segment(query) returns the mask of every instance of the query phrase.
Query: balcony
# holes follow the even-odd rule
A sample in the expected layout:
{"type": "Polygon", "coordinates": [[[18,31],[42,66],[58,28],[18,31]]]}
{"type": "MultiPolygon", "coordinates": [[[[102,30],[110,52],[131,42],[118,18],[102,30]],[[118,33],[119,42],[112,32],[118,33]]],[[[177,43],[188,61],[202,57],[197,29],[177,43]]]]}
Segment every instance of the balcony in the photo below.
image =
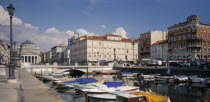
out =
{"type": "Polygon", "coordinates": [[[187,40],[188,42],[192,42],[196,41],[199,42],[203,40],[202,38],[188,38],[187,40]]]}
{"type": "Polygon", "coordinates": [[[201,48],[203,46],[196,44],[191,45],[187,46],[187,48],[201,48]]]}

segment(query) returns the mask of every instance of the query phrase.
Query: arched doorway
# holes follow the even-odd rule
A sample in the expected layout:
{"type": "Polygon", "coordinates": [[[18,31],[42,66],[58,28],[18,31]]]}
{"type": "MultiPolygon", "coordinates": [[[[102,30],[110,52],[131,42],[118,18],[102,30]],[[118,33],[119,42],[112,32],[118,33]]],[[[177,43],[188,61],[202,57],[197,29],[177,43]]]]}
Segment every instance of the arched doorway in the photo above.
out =
{"type": "Polygon", "coordinates": [[[207,55],[204,55],[204,59],[203,60],[207,61],[208,58],[207,55]]]}

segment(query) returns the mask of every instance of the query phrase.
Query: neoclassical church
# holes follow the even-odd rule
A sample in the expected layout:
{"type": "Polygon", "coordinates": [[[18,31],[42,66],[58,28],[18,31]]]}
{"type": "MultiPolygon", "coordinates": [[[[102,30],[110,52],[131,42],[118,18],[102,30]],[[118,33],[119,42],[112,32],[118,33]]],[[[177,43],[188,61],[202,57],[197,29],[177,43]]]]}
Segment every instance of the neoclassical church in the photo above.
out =
{"type": "Polygon", "coordinates": [[[25,63],[37,64],[40,63],[41,58],[40,57],[40,48],[35,45],[35,44],[28,40],[20,44],[20,45],[18,50],[21,57],[22,62],[25,63]]]}

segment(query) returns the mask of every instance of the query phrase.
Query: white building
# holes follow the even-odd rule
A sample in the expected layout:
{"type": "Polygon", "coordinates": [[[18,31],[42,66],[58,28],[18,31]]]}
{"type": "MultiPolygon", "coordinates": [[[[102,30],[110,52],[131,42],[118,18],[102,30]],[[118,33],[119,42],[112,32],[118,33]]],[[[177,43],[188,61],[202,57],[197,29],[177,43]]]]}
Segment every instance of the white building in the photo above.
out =
{"type": "Polygon", "coordinates": [[[62,44],[58,46],[53,46],[55,47],[51,48],[51,53],[52,55],[51,60],[52,64],[54,62],[60,63],[63,63],[63,55],[62,57],[63,51],[65,51],[67,46],[63,44],[62,44]]]}
{"type": "Polygon", "coordinates": [[[168,45],[167,40],[162,40],[158,41],[152,44],[151,46],[151,50],[150,53],[151,51],[150,55],[151,54],[150,58],[154,60],[159,59],[157,60],[162,60],[166,61],[168,58],[167,59],[168,55],[168,45]]]}
{"type": "Polygon", "coordinates": [[[40,63],[41,60],[40,55],[40,48],[35,45],[35,44],[28,40],[20,44],[19,51],[19,53],[21,57],[23,63],[29,63],[36,64],[40,63]]]}
{"type": "Polygon", "coordinates": [[[128,60],[138,59],[138,41],[135,39],[130,39],[122,38],[122,36],[120,36],[112,34],[108,34],[104,36],[84,36],[75,38],[70,40],[71,50],[70,56],[71,62],[81,61],[84,62],[94,62],[102,60],[111,61],[115,60],[113,59],[125,61],[128,60]]]}

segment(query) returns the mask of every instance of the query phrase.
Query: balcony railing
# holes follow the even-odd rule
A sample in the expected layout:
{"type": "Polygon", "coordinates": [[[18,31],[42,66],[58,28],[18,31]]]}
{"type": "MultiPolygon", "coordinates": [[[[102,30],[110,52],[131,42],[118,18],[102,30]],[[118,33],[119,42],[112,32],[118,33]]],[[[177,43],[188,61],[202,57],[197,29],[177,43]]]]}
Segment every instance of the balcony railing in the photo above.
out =
{"type": "Polygon", "coordinates": [[[189,48],[190,47],[201,47],[203,46],[196,44],[192,44],[194,45],[190,45],[186,46],[189,48]]]}

